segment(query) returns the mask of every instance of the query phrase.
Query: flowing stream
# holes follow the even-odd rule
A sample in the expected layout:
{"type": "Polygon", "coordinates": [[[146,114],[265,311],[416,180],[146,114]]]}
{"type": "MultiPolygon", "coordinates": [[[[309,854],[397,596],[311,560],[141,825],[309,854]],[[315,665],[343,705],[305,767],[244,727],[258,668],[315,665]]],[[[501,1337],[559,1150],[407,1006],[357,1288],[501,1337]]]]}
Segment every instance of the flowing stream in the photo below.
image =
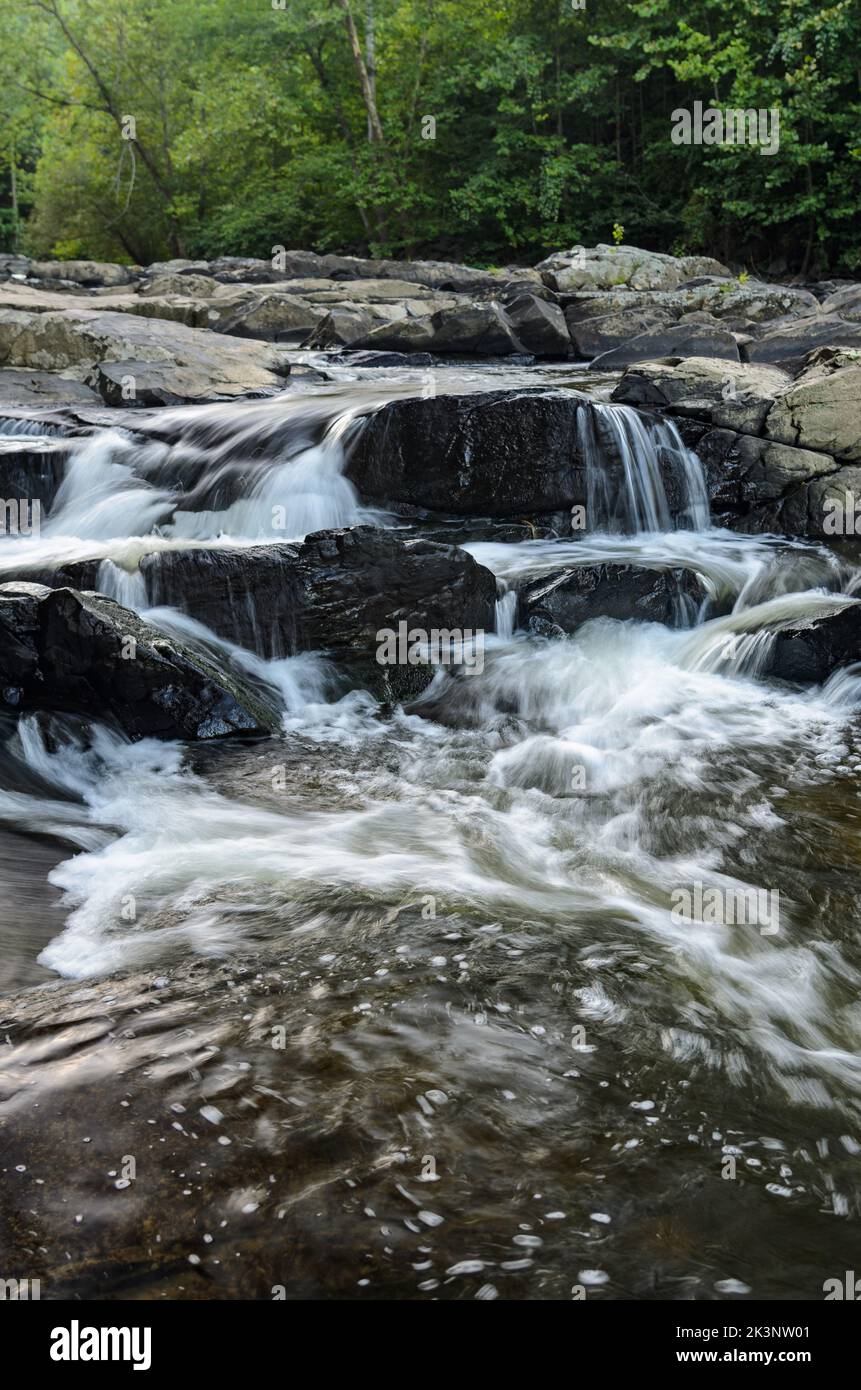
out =
{"type": "MultiPolygon", "coordinates": [[[[51,1026],[49,980],[93,982],[120,971],[110,1038],[120,1037],[121,1061],[72,1009],[64,1039],[10,1061],[12,1128],[36,1123],[22,1096],[60,1114],[73,1154],[94,1139],[100,1175],[117,1155],[140,1152],[140,1180],[119,1193],[73,1155],[62,1237],[42,1234],[47,1272],[82,1297],[129,1287],[145,1296],[269,1297],[271,1286],[349,1297],[821,1298],[822,1281],[855,1266],[861,1186],[861,824],[859,802],[861,676],[850,669],[803,691],[761,677],[776,626],[822,606],[855,603],[856,567],[823,547],[712,529],[702,471],[672,426],[600,400],[580,408],[580,442],[590,461],[590,530],[581,536],[467,547],[501,581],[496,625],[480,673],[442,673],[413,707],[381,712],[367,692],[345,690],[321,655],[271,660],[228,644],[179,611],[152,607],[138,561],[154,549],[264,543],[364,521],[411,530],[405,518],[363,508],[342,467],[363,414],[446,373],[347,373],[272,400],[151,414],[134,437],[120,426],[79,443],[42,534],[2,542],[0,574],[95,561],[99,587],[174,635],[212,648],[268,686],[283,706],[284,739],[215,748],[126,742],[108,730],[51,732],[32,716],[5,730],[0,774],[0,861],[5,901],[0,1017],[31,997],[35,1021],[51,1026]],[[685,628],[596,619],[564,639],[516,631],[516,584],[569,567],[610,561],[696,571],[709,598],[685,628]],[[754,924],[673,911],[680,891],[726,903],[768,894],[769,912],[754,924]],[[150,1260],[94,1255],[83,1233],[97,1225],[100,1250],[129,1245],[145,1219],[150,1260]],[[82,1129],[71,1101],[83,1089],[100,1094],[82,1129]],[[76,1253],[74,1274],[59,1272],[69,1244],[76,1253]]],[[[567,385],[564,376],[472,371],[457,389],[514,384],[567,385]]]]}

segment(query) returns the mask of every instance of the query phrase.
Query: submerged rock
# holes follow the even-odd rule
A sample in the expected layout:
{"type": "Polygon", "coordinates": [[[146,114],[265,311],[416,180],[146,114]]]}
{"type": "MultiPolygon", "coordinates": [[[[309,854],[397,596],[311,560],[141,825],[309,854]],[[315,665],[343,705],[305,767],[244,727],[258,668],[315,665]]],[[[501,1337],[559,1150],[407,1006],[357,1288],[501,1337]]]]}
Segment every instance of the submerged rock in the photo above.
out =
{"type": "Polygon", "coordinates": [[[644,566],[612,563],[577,566],[531,581],[517,592],[520,624],[543,635],[571,633],[584,623],[598,617],[660,623],[670,626],[686,626],[692,623],[708,595],[697,573],[685,568],[660,570],[644,566]]]}
{"type": "Polygon", "coordinates": [[[112,722],[131,738],[204,739],[275,731],[279,725],[278,714],[259,694],[171,638],[167,638],[135,614],[102,595],[29,583],[0,584],[0,701],[6,709],[20,712],[35,710],[65,711],[112,722]]]}
{"type": "Polygon", "coordinates": [[[811,614],[786,624],[777,630],[765,664],[764,674],[802,684],[821,683],[838,669],[861,659],[861,603],[851,601],[841,608],[823,604],[821,614],[811,614]]]}

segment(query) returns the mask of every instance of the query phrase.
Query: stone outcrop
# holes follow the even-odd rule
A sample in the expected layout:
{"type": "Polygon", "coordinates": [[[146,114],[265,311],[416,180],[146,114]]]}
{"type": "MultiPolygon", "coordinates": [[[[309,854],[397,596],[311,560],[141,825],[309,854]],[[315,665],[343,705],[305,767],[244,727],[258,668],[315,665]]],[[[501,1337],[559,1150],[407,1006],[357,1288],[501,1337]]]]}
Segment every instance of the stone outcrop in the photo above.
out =
{"type": "Polygon", "coordinates": [[[829,499],[841,505],[848,492],[857,497],[861,459],[861,353],[850,349],[817,349],[802,360],[795,378],[782,369],[763,364],[728,364],[712,359],[672,359],[629,368],[613,393],[615,400],[664,412],[680,418],[688,442],[696,447],[705,469],[714,514],[726,524],[753,531],[768,530],[818,538],[834,536],[829,499]]]}
{"type": "Polygon", "coordinates": [[[576,423],[578,406],[583,399],[578,393],[523,390],[393,401],[366,420],[348,461],[347,474],[365,500],[380,503],[396,503],[437,512],[502,517],[521,517],[554,513],[586,500],[585,468],[579,456],[576,423]]]}
{"type": "Polygon", "coordinates": [[[0,309],[0,366],[58,372],[74,370],[110,404],[116,403],[116,380],[126,377],[123,404],[164,403],[164,397],[180,400],[213,400],[278,389],[286,369],[277,348],[216,334],[159,319],[144,319],[122,313],[76,310],[61,312],[31,313],[0,309]]]}
{"type": "Polygon", "coordinates": [[[594,248],[578,248],[554,254],[539,263],[537,267],[551,287],[560,291],[606,289],[624,285],[636,290],[655,290],[670,289],[695,276],[730,276],[730,270],[711,258],[694,256],[679,258],[626,245],[613,246],[600,244],[594,248]]]}
{"type": "Polygon", "coordinates": [[[4,708],[17,712],[40,710],[64,711],[113,723],[131,738],[207,739],[275,731],[279,723],[277,714],[256,691],[156,629],[103,595],[19,582],[0,585],[0,699],[4,708]]]}
{"type": "Polygon", "coordinates": [[[162,550],[144,558],[141,565],[150,602],[178,607],[225,638],[267,657],[290,655],[303,651],[324,651],[356,682],[389,699],[418,693],[433,677],[430,667],[384,667],[375,660],[380,629],[396,629],[403,619],[411,628],[449,630],[454,628],[493,631],[496,585],[493,575],[456,546],[411,539],[404,542],[388,531],[364,526],[311,534],[303,543],[231,549],[162,550]]]}
{"type": "Polygon", "coordinates": [[[663,570],[619,562],[571,567],[529,582],[518,591],[518,612],[520,624],[541,635],[570,634],[585,622],[598,617],[659,623],[671,626],[686,626],[694,621],[707,596],[704,584],[693,571],[681,568],[663,570]]]}

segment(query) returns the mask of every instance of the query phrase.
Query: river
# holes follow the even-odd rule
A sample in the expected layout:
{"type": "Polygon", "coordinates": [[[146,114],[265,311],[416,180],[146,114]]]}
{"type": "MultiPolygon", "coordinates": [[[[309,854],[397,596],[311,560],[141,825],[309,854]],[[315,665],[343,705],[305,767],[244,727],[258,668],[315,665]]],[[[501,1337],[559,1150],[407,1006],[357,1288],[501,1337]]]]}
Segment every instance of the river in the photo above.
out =
{"type": "Polygon", "coordinates": [[[589,530],[581,537],[467,544],[505,586],[574,564],[616,560],[695,569],[711,600],[680,627],[596,619],[565,639],[518,632],[504,592],[480,672],[443,674],[410,710],[381,710],[367,692],[344,691],[329,663],[315,654],[271,660],[231,647],[176,610],[150,609],[137,561],[154,548],[262,543],[280,516],[280,540],[367,520],[411,533],[417,522],[362,507],[342,468],[362,415],[394,397],[447,389],[451,371],[342,370],[271,400],[145,414],[142,439],[108,428],[79,448],[41,535],[2,542],[0,573],[97,559],[100,587],[169,632],[211,645],[269,687],[283,707],[284,739],[191,747],[53,729],[32,715],[6,727],[0,765],[0,879],[3,895],[0,1025],[23,1018],[0,1073],[0,1132],[13,1257],[62,1296],[215,1297],[469,1298],[812,1299],[856,1261],[861,1140],[860,677],[851,669],[802,691],[760,675],[774,624],[829,601],[852,602],[859,570],[827,547],[712,528],[700,465],[668,424],[650,425],[571,369],[474,369],[459,376],[458,391],[516,384],[594,392],[600,408],[582,416],[595,461],[589,530]],[[696,885],[723,893],[768,892],[779,905],[779,927],[677,919],[673,894],[696,885]],[[674,450],[687,505],[674,529],[655,458],[674,450]],[[612,494],[604,484],[595,420],[618,439],[625,472],[612,494]],[[91,991],[118,971],[110,996],[91,991]]]}

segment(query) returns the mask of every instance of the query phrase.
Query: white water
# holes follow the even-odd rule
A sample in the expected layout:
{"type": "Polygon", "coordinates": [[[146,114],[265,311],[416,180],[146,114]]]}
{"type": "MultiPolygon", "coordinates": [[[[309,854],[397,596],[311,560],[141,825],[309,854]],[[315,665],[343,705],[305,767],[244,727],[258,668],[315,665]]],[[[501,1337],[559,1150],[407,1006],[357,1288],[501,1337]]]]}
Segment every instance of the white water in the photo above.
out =
{"type": "MultiPolygon", "coordinates": [[[[67,896],[68,926],[40,956],[50,969],[78,978],[194,952],[221,954],[321,922],[336,940],[340,905],[360,903],[382,914],[430,893],[444,910],[478,922],[537,920],[586,944],[601,930],[636,950],[688,1019],[705,997],[719,1029],[743,1039],[788,1094],[823,1100],[833,1086],[861,1097],[861,1020],[832,1005],[837,986],[857,992],[861,974],[837,941],[810,940],[784,881],[762,883],[752,846],[785,827],[784,802],[861,768],[850,728],[861,690],[859,670],[838,673],[822,690],[795,692],[754,680],[776,624],[848,599],[824,588],[851,587],[852,577],[824,549],[704,529],[702,474],[669,425],[647,426],[634,412],[601,407],[598,418],[622,463],[615,492],[603,487],[594,415],[582,412],[590,437],[593,504],[612,532],[568,541],[468,547],[508,585],[574,564],[616,561],[695,568],[711,598],[733,610],[686,631],[598,620],[566,639],[549,642],[515,634],[515,589],[502,593],[483,674],[440,675],[418,712],[381,723],[370,696],[332,692],[332,673],[313,656],[268,663],[223,641],[175,610],[148,611],[150,621],[241,666],[282,700],[288,749],[301,739],[312,775],[289,768],[276,795],[279,744],[247,756],[260,770],[229,792],[188,770],[180,749],[149,742],[131,746],[102,730],[89,751],[72,742],[49,754],[33,721],[22,722],[13,752],[57,788],[78,793],[80,803],[3,792],[0,820],[50,828],[81,851],[54,870],[50,880],[67,896]],[[779,936],[766,939],[751,929],[676,924],[669,913],[673,888],[692,881],[781,889],[785,903],[779,936]],[[673,530],[661,471],[671,453],[689,529],[673,530]],[[136,920],[124,920],[122,903],[136,902],[136,920]]],[[[195,427],[182,438],[190,456],[219,437],[207,482],[192,463],[189,494],[178,488],[178,446],[103,436],[80,451],[42,540],[8,542],[1,561],[100,558],[99,583],[122,602],[147,608],[136,562],[148,549],[283,538],[365,517],[342,476],[343,444],[367,395],[335,417],[311,412],[318,440],[300,409],[286,441],[276,402],[163,415],[166,427],[195,427]],[[249,478],[226,506],[215,496],[245,466],[249,478]],[[272,511],[285,508],[285,530],[272,537],[272,511]],[[264,441],[269,448],[262,466],[250,463],[264,441]],[[219,434],[227,415],[235,421],[228,441],[219,434]]],[[[661,1043],[670,1052],[683,1044],[671,1029],[661,1043]]],[[[616,1024],[626,1024],[623,998],[614,1002],[616,1024]]]]}
{"type": "Polygon", "coordinates": [[[702,471],[697,460],[684,445],[672,420],[646,416],[629,406],[594,403],[581,409],[578,418],[578,435],[588,474],[587,516],[590,528],[597,531],[664,532],[673,528],[673,515],[666,487],[667,477],[674,479],[682,499],[677,523],[701,532],[709,526],[709,504],[702,471]]]}

